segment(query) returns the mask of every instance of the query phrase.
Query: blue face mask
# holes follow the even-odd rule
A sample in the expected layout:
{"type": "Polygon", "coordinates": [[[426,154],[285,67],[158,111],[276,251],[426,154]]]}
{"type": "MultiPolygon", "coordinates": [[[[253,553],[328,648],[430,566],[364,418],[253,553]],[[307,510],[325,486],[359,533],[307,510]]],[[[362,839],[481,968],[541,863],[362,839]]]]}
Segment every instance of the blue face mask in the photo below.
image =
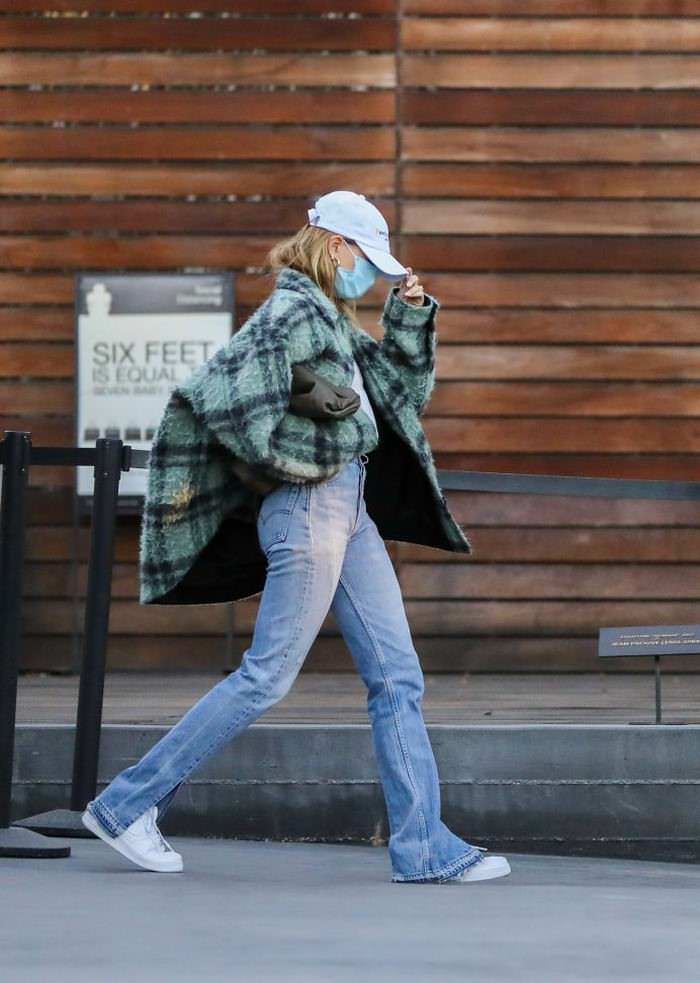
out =
{"type": "Polygon", "coordinates": [[[354,256],[354,267],[349,270],[340,266],[336,269],[334,285],[337,293],[345,299],[354,299],[363,295],[372,287],[379,273],[378,268],[363,256],[354,256]]]}

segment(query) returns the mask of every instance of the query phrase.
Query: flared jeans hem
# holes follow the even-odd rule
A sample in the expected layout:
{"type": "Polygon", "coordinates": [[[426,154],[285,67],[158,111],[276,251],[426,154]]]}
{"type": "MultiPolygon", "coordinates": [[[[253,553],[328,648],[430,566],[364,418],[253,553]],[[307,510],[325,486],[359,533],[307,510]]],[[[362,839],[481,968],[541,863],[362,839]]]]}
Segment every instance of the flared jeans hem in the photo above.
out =
{"type": "Polygon", "coordinates": [[[118,836],[126,829],[115,818],[106,806],[98,800],[94,799],[87,805],[86,809],[113,839],[118,836]]]}
{"type": "Polygon", "coordinates": [[[477,863],[482,859],[482,853],[476,849],[473,849],[427,877],[425,872],[419,872],[412,874],[401,875],[393,874],[391,878],[392,882],[420,882],[443,881],[451,878],[477,863]]]}

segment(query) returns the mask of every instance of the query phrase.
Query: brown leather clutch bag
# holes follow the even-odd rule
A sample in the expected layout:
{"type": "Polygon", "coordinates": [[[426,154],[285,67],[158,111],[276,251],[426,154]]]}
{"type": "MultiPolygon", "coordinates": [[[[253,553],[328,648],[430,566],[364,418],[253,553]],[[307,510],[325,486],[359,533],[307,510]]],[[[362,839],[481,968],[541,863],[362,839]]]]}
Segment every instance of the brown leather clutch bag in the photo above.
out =
{"type": "MultiPolygon", "coordinates": [[[[297,414],[317,419],[341,419],[355,412],[360,407],[360,398],[358,393],[350,387],[338,386],[329,382],[302,363],[296,363],[292,369],[292,384],[289,410],[297,414]]],[[[267,474],[262,468],[251,466],[238,457],[231,456],[231,468],[243,485],[263,496],[283,483],[267,474]]]]}
{"type": "Polygon", "coordinates": [[[349,386],[339,386],[329,382],[302,363],[297,363],[292,368],[292,387],[289,408],[292,413],[317,419],[342,419],[357,411],[360,406],[360,395],[349,386]]]}

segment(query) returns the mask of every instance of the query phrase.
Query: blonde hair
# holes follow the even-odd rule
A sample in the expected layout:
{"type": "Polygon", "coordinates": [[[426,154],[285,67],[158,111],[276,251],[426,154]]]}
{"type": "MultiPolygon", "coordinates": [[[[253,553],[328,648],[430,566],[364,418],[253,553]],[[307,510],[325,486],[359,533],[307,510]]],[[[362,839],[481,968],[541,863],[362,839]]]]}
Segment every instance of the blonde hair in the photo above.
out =
{"type": "MultiPolygon", "coordinates": [[[[335,233],[311,225],[307,223],[292,236],[277,243],[270,249],[266,257],[266,264],[275,276],[285,265],[309,276],[354,326],[360,327],[356,310],[356,302],[342,297],[335,292],[334,284],[336,267],[327,248],[327,242],[335,233]]],[[[347,238],[348,243],[354,241],[347,238]]]]}

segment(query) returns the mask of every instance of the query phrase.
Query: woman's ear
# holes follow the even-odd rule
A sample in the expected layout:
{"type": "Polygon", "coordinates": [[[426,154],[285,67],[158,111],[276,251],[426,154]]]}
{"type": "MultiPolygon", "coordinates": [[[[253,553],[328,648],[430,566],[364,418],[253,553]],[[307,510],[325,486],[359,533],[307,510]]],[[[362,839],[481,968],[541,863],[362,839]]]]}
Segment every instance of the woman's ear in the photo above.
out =
{"type": "Polygon", "coordinates": [[[343,241],[341,236],[335,234],[330,237],[328,241],[328,246],[331,262],[336,266],[338,266],[340,262],[340,257],[339,252],[342,246],[343,241]]]}

